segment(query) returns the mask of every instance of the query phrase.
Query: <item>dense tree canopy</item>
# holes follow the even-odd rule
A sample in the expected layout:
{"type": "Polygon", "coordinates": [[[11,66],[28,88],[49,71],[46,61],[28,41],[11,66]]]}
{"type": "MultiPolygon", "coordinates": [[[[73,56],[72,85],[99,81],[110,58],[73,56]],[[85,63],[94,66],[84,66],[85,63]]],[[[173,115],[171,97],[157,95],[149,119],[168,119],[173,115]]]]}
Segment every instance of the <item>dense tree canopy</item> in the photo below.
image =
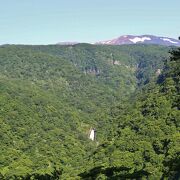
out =
{"type": "Polygon", "coordinates": [[[70,46],[53,45],[49,46],[20,46],[10,45],[0,46],[0,154],[0,179],[113,179],[136,179],[140,178],[159,179],[168,177],[172,179],[178,177],[180,144],[179,125],[180,121],[179,106],[179,64],[180,56],[179,50],[172,51],[170,56],[168,52],[172,48],[152,45],[101,46],[84,44],[70,46]],[[97,139],[94,143],[88,137],[91,126],[97,129],[97,139]]]}
{"type": "Polygon", "coordinates": [[[117,133],[111,140],[99,146],[92,155],[89,160],[89,170],[80,174],[81,177],[87,179],[96,179],[100,178],[109,179],[140,179],[138,178],[147,179],[180,179],[180,131],[179,93],[180,83],[180,49],[176,51],[173,51],[170,61],[167,61],[164,69],[161,75],[157,78],[156,82],[153,81],[144,87],[142,91],[136,93],[136,97],[133,104],[128,106],[126,109],[119,109],[119,112],[114,118],[119,120],[119,124],[116,129],[117,133]]]}

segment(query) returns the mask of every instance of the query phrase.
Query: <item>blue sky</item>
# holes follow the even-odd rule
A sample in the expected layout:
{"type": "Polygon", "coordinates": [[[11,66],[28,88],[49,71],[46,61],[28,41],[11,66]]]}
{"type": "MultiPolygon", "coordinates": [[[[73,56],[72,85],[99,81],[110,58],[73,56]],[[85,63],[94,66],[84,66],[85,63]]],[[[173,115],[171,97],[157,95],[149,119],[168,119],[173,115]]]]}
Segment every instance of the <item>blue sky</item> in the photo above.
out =
{"type": "Polygon", "coordinates": [[[94,41],[105,40],[128,34],[137,35],[148,34],[172,37],[177,38],[180,34],[180,0],[0,0],[0,44],[12,43],[17,44],[51,44],[63,41],[96,42],[94,41]]]}

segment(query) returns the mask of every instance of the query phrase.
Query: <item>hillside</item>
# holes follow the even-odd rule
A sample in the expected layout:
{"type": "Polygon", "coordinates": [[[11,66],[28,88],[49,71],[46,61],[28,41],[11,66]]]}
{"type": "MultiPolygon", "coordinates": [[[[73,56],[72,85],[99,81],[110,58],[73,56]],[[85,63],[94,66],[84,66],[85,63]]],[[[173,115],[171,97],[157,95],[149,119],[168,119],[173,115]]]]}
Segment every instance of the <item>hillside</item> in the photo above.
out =
{"type": "Polygon", "coordinates": [[[100,145],[89,158],[87,162],[87,166],[85,172],[81,173],[80,176],[84,179],[180,179],[180,132],[179,134],[180,126],[180,108],[179,104],[180,98],[179,94],[180,90],[180,79],[179,75],[180,71],[180,50],[173,52],[170,61],[166,62],[166,65],[161,75],[154,81],[153,81],[143,88],[142,91],[136,93],[135,98],[132,104],[128,104],[124,107],[120,106],[114,111],[111,112],[111,116],[118,124],[116,128],[117,133],[111,140],[100,145]]]}
{"type": "MultiPolygon", "coordinates": [[[[137,92],[141,93],[141,89],[145,86],[149,86],[150,82],[155,80],[161,73],[165,60],[169,59],[169,47],[150,45],[103,46],[84,44],[78,44],[65,46],[56,45],[44,46],[24,46],[10,45],[0,46],[0,110],[1,132],[0,161],[1,159],[0,172],[1,179],[52,179],[59,179],[57,178],[68,179],[77,178],[77,175],[83,172],[84,168],[91,168],[92,164],[83,167],[87,162],[87,158],[96,151],[101,154],[100,149],[102,145],[97,148],[97,143],[102,144],[106,141],[110,142],[116,136],[120,137],[118,129],[131,123],[126,113],[127,111],[135,117],[139,115],[134,112],[141,111],[141,107],[132,108],[138,110],[131,112],[132,107],[126,111],[128,104],[134,100],[134,93],[136,93],[137,101],[142,103],[141,96],[137,92]],[[93,142],[88,139],[88,134],[91,127],[97,128],[97,142],[93,142]],[[122,110],[118,108],[120,106],[122,110]]],[[[162,73],[162,82],[169,74],[169,70],[166,74],[162,73]]],[[[132,126],[139,126],[136,120],[132,126]]],[[[158,99],[161,92],[158,88],[158,99]]],[[[129,130],[131,134],[137,132],[129,130]]],[[[175,126],[172,132],[176,132],[175,126]]],[[[169,111],[172,112],[169,104],[169,111]]],[[[175,109],[172,113],[176,113],[175,109]]],[[[146,123],[142,126],[146,127],[146,123]]],[[[172,68],[172,75],[174,71],[172,68]]]]}

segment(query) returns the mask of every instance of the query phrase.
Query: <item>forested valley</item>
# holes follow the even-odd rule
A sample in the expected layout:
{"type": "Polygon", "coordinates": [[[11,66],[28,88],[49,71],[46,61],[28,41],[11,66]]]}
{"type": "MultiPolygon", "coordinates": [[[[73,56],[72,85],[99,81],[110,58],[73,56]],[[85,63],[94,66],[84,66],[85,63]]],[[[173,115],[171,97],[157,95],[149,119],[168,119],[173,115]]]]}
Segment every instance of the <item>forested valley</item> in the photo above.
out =
{"type": "Polygon", "coordinates": [[[68,180],[85,179],[90,180],[99,179],[170,179],[175,180],[180,178],[180,114],[179,109],[180,93],[180,49],[176,47],[168,47],[156,45],[127,45],[117,46],[82,44],[74,45],[48,45],[44,46],[36,45],[0,45],[0,180],[18,179],[29,180],[35,179],[40,180],[64,179],[68,180]],[[93,142],[89,137],[89,133],[92,128],[96,128],[96,137],[93,142]]]}

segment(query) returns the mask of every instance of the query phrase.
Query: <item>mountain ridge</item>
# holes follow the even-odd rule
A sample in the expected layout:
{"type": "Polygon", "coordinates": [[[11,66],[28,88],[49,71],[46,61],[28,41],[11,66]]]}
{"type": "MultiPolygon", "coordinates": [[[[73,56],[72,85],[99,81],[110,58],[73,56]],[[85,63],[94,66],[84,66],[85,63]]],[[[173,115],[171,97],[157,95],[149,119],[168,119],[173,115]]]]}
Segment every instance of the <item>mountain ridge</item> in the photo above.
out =
{"type": "Polygon", "coordinates": [[[132,44],[155,44],[169,46],[173,45],[176,46],[180,46],[180,41],[173,38],[159,36],[149,35],[142,35],[138,36],[130,35],[123,35],[125,36],[121,36],[117,38],[110,40],[97,42],[96,44],[102,44],[115,45],[132,44]]]}
{"type": "MultiPolygon", "coordinates": [[[[123,35],[116,38],[108,40],[100,41],[94,43],[90,43],[88,44],[103,45],[118,45],[135,44],[151,44],[167,46],[180,46],[180,40],[173,38],[161,36],[149,35],[123,35]]],[[[83,43],[81,42],[60,42],[56,44],[63,45],[73,45],[83,43]]]]}

